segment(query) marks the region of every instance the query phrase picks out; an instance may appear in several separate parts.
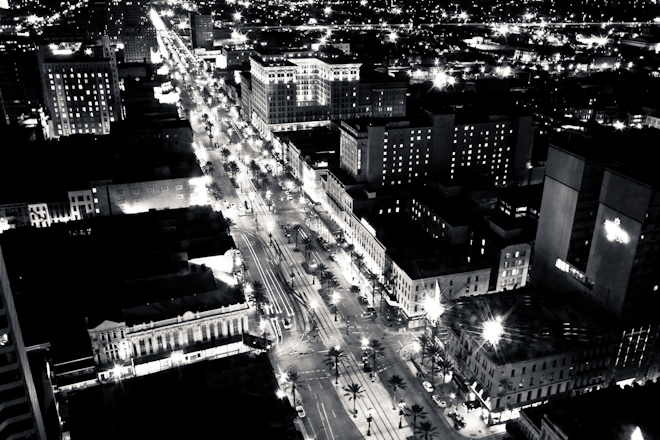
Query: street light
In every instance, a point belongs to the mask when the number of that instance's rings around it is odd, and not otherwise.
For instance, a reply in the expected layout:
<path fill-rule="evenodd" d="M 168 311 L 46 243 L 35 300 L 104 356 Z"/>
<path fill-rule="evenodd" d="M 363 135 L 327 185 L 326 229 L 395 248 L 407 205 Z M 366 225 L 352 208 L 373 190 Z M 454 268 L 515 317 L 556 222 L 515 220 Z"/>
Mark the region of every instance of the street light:
<path fill-rule="evenodd" d="M 266 331 L 267 323 L 265 320 L 261 320 L 259 326 L 260 329 L 262 334 L 262 338 L 265 339 L 266 335 Z"/>
<path fill-rule="evenodd" d="M 337 322 L 338 303 L 341 297 L 340 297 L 339 293 L 335 291 L 332 296 L 332 299 L 335 306 L 335 322 Z"/>
<path fill-rule="evenodd" d="M 370 426 L 373 419 L 372 415 L 373 411 L 373 408 L 369 407 L 367 410 L 367 417 L 368 427 L 367 436 L 371 436 Z"/>
<path fill-rule="evenodd" d="M 456 398 L 456 394 L 455 393 L 451 393 L 449 394 L 450 402 L 450 409 L 453 404 L 453 400 Z"/>
<path fill-rule="evenodd" d="M 421 350 L 421 344 L 416 340 L 414 341 L 413 341 L 412 345 L 411 360 L 414 359 L 415 355 Z"/>
<path fill-rule="evenodd" d="M 283 399 L 286 395 L 286 394 L 282 389 L 278 389 L 276 392 L 276 396 L 280 399 Z"/>
<path fill-rule="evenodd" d="M 399 429 L 403 428 L 402 427 L 402 418 L 404 414 L 404 411 L 406 403 L 404 399 L 401 399 L 398 404 L 399 408 L 399 413 L 400 417 L 399 424 Z"/>
<path fill-rule="evenodd" d="M 267 225 L 267 226 L 269 232 L 270 246 L 273 246 L 272 234 L 274 226 L 273 222 L 269 222 Z"/>
<path fill-rule="evenodd" d="M 482 337 L 493 345 L 497 345 L 504 331 L 501 317 L 496 317 L 492 319 L 484 322 L 482 330 Z"/>

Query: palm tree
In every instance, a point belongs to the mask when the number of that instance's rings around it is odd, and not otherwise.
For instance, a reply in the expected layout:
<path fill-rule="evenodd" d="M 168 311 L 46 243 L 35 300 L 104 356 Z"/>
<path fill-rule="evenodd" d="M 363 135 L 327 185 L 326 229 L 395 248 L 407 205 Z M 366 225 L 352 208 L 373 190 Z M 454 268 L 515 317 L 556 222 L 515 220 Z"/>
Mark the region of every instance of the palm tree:
<path fill-rule="evenodd" d="M 223 147 L 221 150 L 221 154 L 223 158 L 223 162 L 226 162 L 229 157 L 231 154 L 230 150 L 226 147 Z"/>
<path fill-rule="evenodd" d="M 346 251 L 349 255 L 349 267 L 351 270 L 352 273 L 352 265 L 351 263 L 352 261 L 355 248 L 354 244 L 348 244 L 346 247 Z"/>
<path fill-rule="evenodd" d="M 296 369 L 291 368 L 286 374 L 286 378 L 287 382 L 291 384 L 292 391 L 293 397 L 293 407 L 296 408 L 296 388 L 299 383 L 300 383 L 300 378 L 298 374 L 295 370 Z"/>
<path fill-rule="evenodd" d="M 302 243 L 304 244 L 305 250 L 305 260 L 309 265 L 309 256 L 311 255 L 311 251 L 315 249 L 315 245 L 310 237 L 307 237 L 303 239 Z"/>
<path fill-rule="evenodd" d="M 436 437 L 436 435 L 434 432 L 437 428 L 438 427 L 432 426 L 431 422 L 427 421 L 425 421 L 420 423 L 420 428 L 422 432 L 424 435 L 424 440 L 428 440 Z"/>
<path fill-rule="evenodd" d="M 258 280 L 252 281 L 252 292 L 258 313 L 261 314 L 261 304 L 268 302 L 265 292 L 265 287 L 263 283 Z"/>
<path fill-rule="evenodd" d="M 329 270 L 329 268 L 322 262 L 318 264 L 315 269 L 315 274 L 318 275 L 323 273 L 324 272 Z"/>
<path fill-rule="evenodd" d="M 410 415 L 412 415 L 413 419 L 413 436 L 415 435 L 416 425 L 417 418 L 424 419 L 426 419 L 427 414 L 424 410 L 424 407 L 418 404 L 413 404 L 410 409 Z"/>
<path fill-rule="evenodd" d="M 371 282 L 372 286 L 372 305 L 375 304 L 375 300 L 376 282 L 377 282 L 379 277 L 375 274 L 370 272 L 369 273 L 367 277 L 368 281 Z M 381 293 L 381 312 L 382 310 L 382 291 Z"/>
<path fill-rule="evenodd" d="M 360 272 L 364 266 L 364 257 L 362 254 L 356 253 L 358 254 L 354 254 L 355 263 L 356 269 L 357 267 L 358 272 Z"/>
<path fill-rule="evenodd" d="M 434 384 L 434 367 L 435 367 L 437 363 L 437 358 L 436 360 L 437 355 L 441 353 L 441 348 L 434 342 L 433 342 L 428 346 L 427 351 L 431 360 L 431 383 L 432 387 Z"/>
<path fill-rule="evenodd" d="M 361 385 L 353 383 L 345 388 L 344 389 L 346 392 L 345 396 L 349 396 L 349 401 L 353 399 L 354 406 L 353 410 L 354 418 L 357 418 L 356 404 L 357 400 L 363 398 L 363 394 L 365 390 L 361 388 Z"/>
<path fill-rule="evenodd" d="M 393 410 L 397 409 L 396 408 L 396 393 L 397 389 L 400 389 L 405 390 L 407 387 L 406 383 L 405 383 L 401 377 L 395 374 L 390 377 L 387 382 L 392 387 L 393 391 Z"/>
<path fill-rule="evenodd" d="M 376 371 L 376 364 L 377 360 L 385 355 L 384 348 L 381 343 L 378 339 L 373 338 L 369 340 L 368 349 L 370 350 L 369 357 L 373 363 L 373 369 L 374 374 Z"/>
<path fill-rule="evenodd" d="M 230 228 L 236 226 L 236 223 L 230 218 L 227 217 L 225 218 L 224 219 L 228 232 L 230 229 Z"/>
<path fill-rule="evenodd" d="M 333 280 L 334 281 L 336 282 L 336 278 L 333 272 L 332 272 L 328 270 L 321 274 L 321 279 L 322 283 L 326 281 L 326 291 L 328 291 L 332 287 L 329 285 L 333 284 Z"/>
<path fill-rule="evenodd" d="M 452 371 L 454 370 L 454 366 L 452 362 L 447 358 L 446 357 L 446 352 L 445 355 L 445 359 L 442 360 L 438 365 L 442 373 L 443 377 L 443 384 L 445 383 L 445 379 L 447 374 Z"/>
<path fill-rule="evenodd" d="M 418 338 L 420 344 L 422 356 L 421 359 L 421 364 L 423 364 L 425 354 L 427 349 L 431 342 L 431 339 L 426 335 L 428 334 L 424 333 Z"/>
<path fill-rule="evenodd" d="M 230 161 L 228 165 L 229 167 L 230 172 L 232 173 L 232 177 L 235 179 L 236 178 L 236 174 L 240 171 L 240 169 L 236 161 Z"/>
<path fill-rule="evenodd" d="M 253 175 L 257 176 L 256 175 L 260 169 L 259 165 L 258 165 L 254 159 L 250 162 L 249 167 L 253 174 Z"/>
<path fill-rule="evenodd" d="M 326 357 L 326 365 L 331 369 L 334 365 L 335 370 L 336 380 L 336 384 L 338 384 L 338 379 L 339 375 L 338 368 L 339 364 L 344 356 L 344 352 L 338 347 L 332 347 L 329 351 Z"/>

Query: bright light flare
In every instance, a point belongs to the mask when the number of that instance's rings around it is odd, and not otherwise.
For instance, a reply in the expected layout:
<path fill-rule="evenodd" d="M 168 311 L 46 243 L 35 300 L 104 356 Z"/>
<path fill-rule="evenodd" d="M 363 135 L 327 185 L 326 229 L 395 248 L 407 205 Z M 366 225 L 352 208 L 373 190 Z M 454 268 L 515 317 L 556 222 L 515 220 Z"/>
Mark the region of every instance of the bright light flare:
<path fill-rule="evenodd" d="M 233 19 L 238 22 L 239 21 L 242 19 L 242 14 L 239 12 L 235 12 L 233 15 Z"/>
<path fill-rule="evenodd" d="M 279 389 L 276 392 L 277 397 L 281 399 L 285 397 L 286 395 L 286 394 L 283 390 Z"/>
<path fill-rule="evenodd" d="M 631 435 L 630 440 L 644 440 L 644 438 L 639 427 L 635 427 L 635 428 Z"/>
<path fill-rule="evenodd" d="M 436 88 L 441 90 L 447 86 L 454 85 L 455 83 L 455 78 L 449 75 L 444 72 L 439 72 L 441 73 L 436 74 L 433 80 L 433 86 Z"/>
<path fill-rule="evenodd" d="M 440 303 L 440 299 L 435 297 L 427 296 L 424 302 L 424 306 L 427 313 L 427 317 L 432 321 L 437 320 L 444 312 L 444 307 Z"/>
<path fill-rule="evenodd" d="M 326 6 L 324 9 L 324 13 L 327 15 L 330 15 L 332 12 L 332 8 L 330 6 Z"/>
<path fill-rule="evenodd" d="M 394 43 L 399 39 L 398 34 L 394 31 L 393 31 L 389 33 L 388 37 L 388 41 Z"/>
<path fill-rule="evenodd" d="M 613 123 L 613 127 L 617 130 L 623 130 L 625 127 L 625 123 L 621 121 L 616 121 Z"/>
<path fill-rule="evenodd" d="M 615 218 L 614 220 L 605 220 L 604 224 L 605 234 L 608 241 L 626 244 L 630 242 L 630 237 L 628 233 L 621 227 L 621 222 L 619 218 Z"/>
<path fill-rule="evenodd" d="M 494 345 L 498 344 L 504 331 L 502 323 L 502 319 L 499 317 L 494 318 L 483 323 L 482 335 L 484 339 Z"/>

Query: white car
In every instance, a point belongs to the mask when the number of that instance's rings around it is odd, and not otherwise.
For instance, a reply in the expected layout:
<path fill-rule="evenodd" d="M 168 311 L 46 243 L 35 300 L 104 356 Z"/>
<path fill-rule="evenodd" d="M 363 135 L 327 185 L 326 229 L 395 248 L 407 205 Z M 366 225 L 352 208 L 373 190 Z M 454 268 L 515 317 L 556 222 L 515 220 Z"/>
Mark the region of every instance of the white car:
<path fill-rule="evenodd" d="M 425 380 L 422 384 L 426 391 L 430 393 L 432 393 L 434 389 L 430 382 L 426 381 Z"/>
<path fill-rule="evenodd" d="M 441 408 L 445 408 L 446 406 L 446 402 L 436 395 L 433 395 L 432 398 L 433 400 L 436 404 L 438 406 Z"/>
<path fill-rule="evenodd" d="M 296 408 L 297 413 L 300 418 L 304 418 L 306 415 L 305 411 L 302 405 L 298 405 Z"/>

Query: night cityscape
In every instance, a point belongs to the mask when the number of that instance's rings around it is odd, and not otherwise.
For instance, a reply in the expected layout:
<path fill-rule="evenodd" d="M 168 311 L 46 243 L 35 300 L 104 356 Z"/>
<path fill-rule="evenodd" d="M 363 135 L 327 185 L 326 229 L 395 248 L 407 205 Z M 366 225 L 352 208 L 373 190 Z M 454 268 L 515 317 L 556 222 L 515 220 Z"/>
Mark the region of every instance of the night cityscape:
<path fill-rule="evenodd" d="M 660 169 L 652 151 L 660 145 L 660 5 L 656 0 L 420 1 L 96 0 L 0 0 L 0 440 L 138 439 L 381 440 L 660 440 L 655 403 L 660 389 Z"/>

